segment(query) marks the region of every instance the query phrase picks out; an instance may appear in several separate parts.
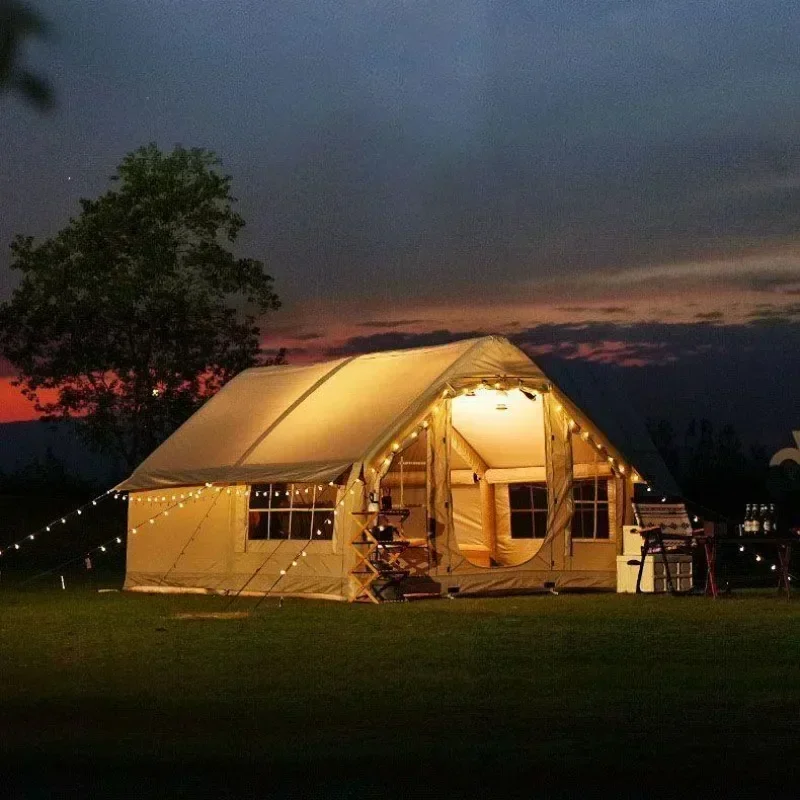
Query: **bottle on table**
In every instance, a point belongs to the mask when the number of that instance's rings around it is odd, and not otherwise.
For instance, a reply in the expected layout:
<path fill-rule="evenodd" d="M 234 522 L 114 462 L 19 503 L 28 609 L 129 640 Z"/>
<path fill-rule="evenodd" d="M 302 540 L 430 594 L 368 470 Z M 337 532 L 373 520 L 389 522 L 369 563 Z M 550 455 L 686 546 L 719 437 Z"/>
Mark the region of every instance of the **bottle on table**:
<path fill-rule="evenodd" d="M 764 536 L 777 536 L 777 518 L 775 505 L 770 503 L 766 510 Z"/>
<path fill-rule="evenodd" d="M 746 536 L 750 534 L 750 525 L 752 513 L 752 508 L 751 504 L 746 504 L 744 519 L 742 524 L 740 528 L 741 534 Z"/>

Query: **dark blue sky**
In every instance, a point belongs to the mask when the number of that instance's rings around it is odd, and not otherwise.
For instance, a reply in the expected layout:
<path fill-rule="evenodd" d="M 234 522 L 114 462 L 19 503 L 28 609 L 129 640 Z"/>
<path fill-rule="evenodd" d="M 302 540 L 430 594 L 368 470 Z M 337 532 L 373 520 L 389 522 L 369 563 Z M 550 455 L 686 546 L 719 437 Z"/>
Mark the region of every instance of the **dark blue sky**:
<path fill-rule="evenodd" d="M 694 349 L 727 338 L 717 328 L 745 329 L 747 341 L 778 374 L 788 372 L 800 338 L 800 4 L 793 2 L 674 0 L 667 2 L 516 2 L 464 0 L 369 2 L 202 0 L 38 0 L 37 6 L 54 24 L 52 41 L 28 49 L 28 63 L 53 78 L 58 100 L 56 111 L 43 116 L 7 96 L 1 97 L 0 244 L 4 250 L 13 233 L 48 235 L 77 210 L 77 198 L 99 194 L 124 153 L 148 141 L 213 148 L 223 159 L 248 224 L 241 251 L 266 261 L 287 304 L 271 323 L 275 341 L 296 347 L 296 358 L 315 357 L 388 328 L 423 337 L 440 328 L 454 335 L 474 329 L 508 332 L 555 325 L 577 355 L 601 360 L 623 347 L 645 345 L 651 366 L 687 363 L 683 351 L 667 362 L 651 356 L 670 349 L 667 325 Z M 4 252 L 0 256 L 0 299 L 14 287 Z M 590 346 L 574 335 L 574 325 L 598 326 Z M 758 336 L 766 320 L 782 325 L 780 335 Z"/>

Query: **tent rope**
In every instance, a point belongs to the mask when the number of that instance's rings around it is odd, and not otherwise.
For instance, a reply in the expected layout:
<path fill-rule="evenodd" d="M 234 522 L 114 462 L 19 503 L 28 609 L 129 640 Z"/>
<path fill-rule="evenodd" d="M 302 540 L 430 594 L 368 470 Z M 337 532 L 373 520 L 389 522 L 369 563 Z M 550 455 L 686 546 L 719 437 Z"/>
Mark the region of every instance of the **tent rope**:
<path fill-rule="evenodd" d="M 191 533 L 189 538 L 172 564 L 165 574 L 161 577 L 163 581 L 170 575 L 193 541 L 203 524 L 207 519 L 217 502 L 221 498 L 221 493 L 217 493 L 215 497 L 203 516 L 198 522 L 195 528 Z"/>

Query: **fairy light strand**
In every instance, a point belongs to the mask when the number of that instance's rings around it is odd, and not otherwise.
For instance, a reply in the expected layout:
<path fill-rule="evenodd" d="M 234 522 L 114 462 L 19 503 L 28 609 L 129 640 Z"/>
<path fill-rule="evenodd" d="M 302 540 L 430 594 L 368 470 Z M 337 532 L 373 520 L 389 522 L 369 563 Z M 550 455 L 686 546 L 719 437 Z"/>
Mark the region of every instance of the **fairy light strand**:
<path fill-rule="evenodd" d="M 0 547 L 0 557 L 8 555 L 12 551 L 19 551 L 26 542 L 35 541 L 42 533 L 49 533 L 58 527 L 66 525 L 74 517 L 82 516 L 85 510 L 98 507 L 99 503 L 108 498 L 119 499 L 125 494 L 115 488 L 111 488 L 82 505 L 65 514 L 59 516 L 37 529 L 14 541 Z"/>

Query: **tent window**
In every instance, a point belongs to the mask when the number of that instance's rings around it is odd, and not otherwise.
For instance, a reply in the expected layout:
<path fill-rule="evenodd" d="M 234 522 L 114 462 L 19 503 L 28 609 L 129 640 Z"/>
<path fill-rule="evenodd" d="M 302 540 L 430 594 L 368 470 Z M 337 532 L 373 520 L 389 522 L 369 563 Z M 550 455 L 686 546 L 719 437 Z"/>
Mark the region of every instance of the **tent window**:
<path fill-rule="evenodd" d="M 584 480 L 576 480 L 573 484 L 574 511 L 572 525 L 572 539 L 609 539 L 609 518 L 608 483 L 606 479 L 592 478 Z"/>
<path fill-rule="evenodd" d="M 276 484 L 255 484 L 251 487 L 249 503 L 248 538 L 252 540 L 287 540 L 332 539 L 337 487 L 314 484 Z"/>
<path fill-rule="evenodd" d="M 546 537 L 548 516 L 547 488 L 545 483 L 527 483 L 523 484 L 510 484 L 509 489 L 509 495 L 512 539 L 542 539 Z"/>

